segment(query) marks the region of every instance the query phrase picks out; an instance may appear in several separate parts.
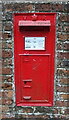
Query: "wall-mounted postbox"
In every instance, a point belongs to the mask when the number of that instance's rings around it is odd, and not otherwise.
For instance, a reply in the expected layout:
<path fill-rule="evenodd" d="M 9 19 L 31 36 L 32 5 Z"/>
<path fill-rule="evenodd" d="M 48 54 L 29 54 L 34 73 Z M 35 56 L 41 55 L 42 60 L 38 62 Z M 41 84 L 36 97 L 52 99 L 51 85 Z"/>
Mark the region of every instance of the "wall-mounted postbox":
<path fill-rule="evenodd" d="M 14 62 L 15 68 L 14 66 L 15 79 L 16 97 L 16 102 L 17 106 L 25 106 L 23 105 L 30 106 L 52 106 L 53 104 L 53 100 L 54 82 L 54 63 L 55 45 L 55 36 L 56 14 L 54 13 L 15 13 L 14 16 Z"/>

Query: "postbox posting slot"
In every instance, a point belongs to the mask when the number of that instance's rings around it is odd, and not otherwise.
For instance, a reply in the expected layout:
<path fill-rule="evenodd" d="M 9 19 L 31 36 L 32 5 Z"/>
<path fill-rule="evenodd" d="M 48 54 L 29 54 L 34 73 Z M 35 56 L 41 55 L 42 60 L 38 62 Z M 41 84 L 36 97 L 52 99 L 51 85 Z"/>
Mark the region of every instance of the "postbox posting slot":
<path fill-rule="evenodd" d="M 51 24 L 50 20 L 42 21 L 37 20 L 39 21 L 28 21 L 20 20 L 18 24 L 20 26 L 51 26 Z"/>

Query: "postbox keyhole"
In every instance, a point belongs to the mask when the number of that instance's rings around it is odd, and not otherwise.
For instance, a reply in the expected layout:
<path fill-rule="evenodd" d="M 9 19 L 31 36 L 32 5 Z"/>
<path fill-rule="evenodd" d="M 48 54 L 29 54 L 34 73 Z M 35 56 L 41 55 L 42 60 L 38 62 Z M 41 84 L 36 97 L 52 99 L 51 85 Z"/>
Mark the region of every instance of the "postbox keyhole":
<path fill-rule="evenodd" d="M 28 81 L 24 81 L 24 84 L 28 83 L 26 82 Z"/>

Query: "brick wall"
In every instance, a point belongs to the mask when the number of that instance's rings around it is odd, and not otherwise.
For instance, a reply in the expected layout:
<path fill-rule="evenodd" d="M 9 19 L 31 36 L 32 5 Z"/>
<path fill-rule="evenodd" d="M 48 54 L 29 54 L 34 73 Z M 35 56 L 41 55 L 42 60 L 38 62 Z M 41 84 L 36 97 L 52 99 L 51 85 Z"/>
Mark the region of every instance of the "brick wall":
<path fill-rule="evenodd" d="M 28 119 L 35 120 L 43 120 L 50 119 L 64 120 L 69 119 L 69 101 L 68 103 L 69 97 L 69 83 L 68 79 L 69 75 L 69 40 L 68 42 L 69 34 L 69 28 L 68 24 L 69 18 L 68 14 L 69 10 L 69 6 L 68 2 L 38 2 L 25 2 L 21 3 L 11 2 L 2 2 L 2 12 L 1 11 L 2 15 L 2 29 L 0 29 L 0 35 L 2 32 L 2 36 L 0 40 L 3 40 L 0 43 L 0 44 L 2 43 L 2 75 L 0 71 L 0 79 L 2 79 L 0 86 L 0 110 L 2 107 L 2 111 L 0 111 L 1 117 L 2 120 L 22 120 L 30 120 Z M 56 47 L 55 52 L 56 50 L 55 65 L 55 78 L 54 83 L 55 81 L 54 88 L 54 106 L 52 107 L 33 107 L 31 106 L 29 107 L 25 106 L 27 107 L 21 106 L 23 107 L 17 107 L 15 103 L 15 95 L 14 76 L 14 52 L 13 54 L 14 48 L 14 44 L 13 25 L 13 13 L 17 13 L 18 12 L 55 12 L 57 13 L 56 22 Z M 0 57 L 0 65 L 1 63 L 1 55 Z M 1 23 L 0 21 L 0 25 L 1 27 Z M 0 66 L 0 70 L 1 72 L 1 68 Z M 2 100 L 1 98 L 2 96 Z"/>

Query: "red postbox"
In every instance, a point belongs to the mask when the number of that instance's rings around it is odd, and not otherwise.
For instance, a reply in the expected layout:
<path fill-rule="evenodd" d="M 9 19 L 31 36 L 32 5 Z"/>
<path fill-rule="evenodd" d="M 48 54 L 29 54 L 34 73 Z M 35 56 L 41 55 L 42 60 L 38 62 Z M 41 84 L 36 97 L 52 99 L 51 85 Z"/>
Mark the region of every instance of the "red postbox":
<path fill-rule="evenodd" d="M 16 102 L 17 106 L 25 106 L 23 105 L 30 106 L 52 106 L 53 104 L 54 83 L 54 66 L 55 60 L 54 62 L 55 52 L 55 32 L 56 18 L 56 14 L 54 13 L 15 13 L 14 16 L 14 67 L 15 79 L 16 97 Z"/>

